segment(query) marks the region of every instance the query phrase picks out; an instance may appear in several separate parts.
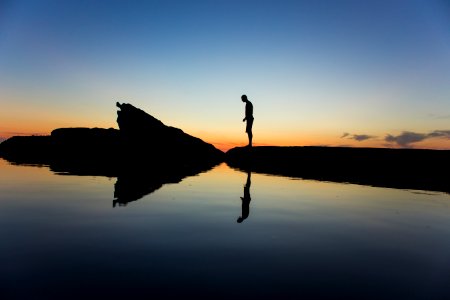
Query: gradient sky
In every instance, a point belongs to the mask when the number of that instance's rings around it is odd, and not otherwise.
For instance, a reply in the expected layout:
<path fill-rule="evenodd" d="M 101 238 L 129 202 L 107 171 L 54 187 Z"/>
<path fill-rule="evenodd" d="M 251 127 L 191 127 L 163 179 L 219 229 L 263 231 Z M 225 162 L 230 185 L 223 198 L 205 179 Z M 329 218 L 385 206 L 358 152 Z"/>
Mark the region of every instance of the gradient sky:
<path fill-rule="evenodd" d="M 223 149 L 246 143 L 244 108 L 239 96 L 246 93 L 254 106 L 254 145 L 339 145 L 381 147 L 405 147 L 450 149 L 450 2 L 445 0 L 303 1 L 195 1 L 94 1 L 0 0 L 0 138 L 23 134 L 47 134 L 56 127 L 117 127 L 115 101 L 126 102 L 143 109 L 168 125 L 178 127 Z"/>

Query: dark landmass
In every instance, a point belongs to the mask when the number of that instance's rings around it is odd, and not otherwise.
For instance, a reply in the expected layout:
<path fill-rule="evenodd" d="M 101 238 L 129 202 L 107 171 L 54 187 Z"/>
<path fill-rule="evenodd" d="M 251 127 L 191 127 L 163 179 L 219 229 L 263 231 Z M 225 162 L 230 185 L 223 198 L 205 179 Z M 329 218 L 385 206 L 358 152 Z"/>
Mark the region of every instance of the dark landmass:
<path fill-rule="evenodd" d="M 122 142 L 125 146 L 123 150 L 127 155 L 142 158 L 147 158 L 150 156 L 159 160 L 177 162 L 175 163 L 201 165 L 222 162 L 224 158 L 224 153 L 216 148 L 212 145 L 205 142 L 200 139 L 187 134 L 180 129 L 165 125 L 160 121 L 141 110 L 129 104 L 122 104 L 116 103 L 119 108 L 117 121 L 121 132 Z"/>
<path fill-rule="evenodd" d="M 222 161 L 225 153 L 198 138 L 188 135 L 180 129 L 164 125 L 162 122 L 141 110 L 129 104 L 116 104 L 120 108 L 117 119 L 120 130 L 95 128 L 62 128 L 53 130 L 50 136 L 18 136 L 12 137 L 0 144 L 0 156 L 11 162 L 21 164 L 43 164 L 51 166 L 56 172 L 92 175 L 101 174 L 105 175 L 116 176 L 124 170 L 134 170 L 145 166 L 150 167 L 154 165 L 163 166 L 188 166 L 196 168 L 203 167 L 210 167 Z"/>
<path fill-rule="evenodd" d="M 444 150 L 400 149 L 370 148 L 320 147 L 240 147 L 229 150 L 226 154 L 227 165 L 241 170 L 299 178 L 326 181 L 351 183 L 381 187 L 437 191 L 450 193 L 450 151 Z"/>
<path fill-rule="evenodd" d="M 206 171 L 224 160 L 224 153 L 213 146 L 176 128 L 165 125 L 160 121 L 143 111 L 129 104 L 118 104 L 119 110 L 117 119 L 120 130 L 96 128 L 62 128 L 53 130 L 50 136 L 18 136 L 12 137 L 0 144 L 0 156 L 15 164 L 47 165 L 53 172 L 60 174 L 117 177 L 115 188 L 113 205 L 125 205 L 155 191 L 165 184 L 179 182 L 184 178 Z"/>
<path fill-rule="evenodd" d="M 226 154 L 198 138 L 188 135 L 180 129 L 164 125 L 161 121 L 132 105 L 116 103 L 119 108 L 117 121 L 120 129 L 84 128 L 67 128 L 55 129 L 50 136 L 14 136 L 0 144 L 0 156 L 12 163 L 19 164 L 48 165 L 53 172 L 61 174 L 108 176 L 118 178 L 115 188 L 115 204 L 124 205 L 156 190 L 166 183 L 176 183 L 184 178 L 210 169 L 218 163 L 225 161 L 232 167 L 250 172 L 256 172 L 300 178 L 395 188 L 437 191 L 450 193 L 450 176 L 448 172 L 450 165 L 450 151 L 438 150 L 363 148 L 323 147 L 270 147 L 236 148 L 229 150 Z"/>

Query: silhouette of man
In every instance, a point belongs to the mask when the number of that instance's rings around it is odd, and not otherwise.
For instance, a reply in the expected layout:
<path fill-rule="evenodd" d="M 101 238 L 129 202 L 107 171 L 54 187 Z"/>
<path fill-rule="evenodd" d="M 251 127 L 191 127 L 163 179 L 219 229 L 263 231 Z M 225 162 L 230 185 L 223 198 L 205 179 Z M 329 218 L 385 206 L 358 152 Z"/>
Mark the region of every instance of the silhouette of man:
<path fill-rule="evenodd" d="M 238 223 L 242 223 L 249 215 L 249 207 L 251 199 L 250 193 L 251 179 L 251 171 L 247 171 L 247 179 L 246 183 L 244 187 L 244 197 L 240 197 L 242 201 L 242 211 L 241 215 L 237 220 Z"/>
<path fill-rule="evenodd" d="M 245 110 L 245 117 L 243 120 L 243 122 L 247 121 L 246 126 L 246 131 L 248 136 L 249 142 L 248 147 L 252 147 L 252 140 L 253 136 L 252 131 L 252 127 L 254 119 L 253 116 L 253 106 L 251 102 L 248 99 L 246 95 L 242 95 L 241 97 L 242 101 L 246 103 Z"/>

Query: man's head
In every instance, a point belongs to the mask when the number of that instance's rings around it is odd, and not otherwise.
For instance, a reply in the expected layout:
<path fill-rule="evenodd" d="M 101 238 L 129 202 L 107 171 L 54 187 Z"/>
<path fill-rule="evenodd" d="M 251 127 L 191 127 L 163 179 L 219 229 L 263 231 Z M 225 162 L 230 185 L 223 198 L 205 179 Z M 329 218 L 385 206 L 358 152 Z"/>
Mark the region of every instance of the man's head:
<path fill-rule="evenodd" d="M 248 100 L 246 95 L 242 95 L 241 98 L 243 102 L 247 102 Z"/>

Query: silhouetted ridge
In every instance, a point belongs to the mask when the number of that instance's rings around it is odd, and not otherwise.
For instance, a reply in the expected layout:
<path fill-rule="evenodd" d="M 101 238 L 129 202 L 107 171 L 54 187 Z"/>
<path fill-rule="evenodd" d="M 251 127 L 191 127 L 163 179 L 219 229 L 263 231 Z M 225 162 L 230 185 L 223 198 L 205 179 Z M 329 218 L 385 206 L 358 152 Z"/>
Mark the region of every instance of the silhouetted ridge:
<path fill-rule="evenodd" d="M 120 129 L 122 133 L 129 135 L 143 135 L 148 134 L 154 131 L 162 130 L 166 126 L 159 120 L 148 114 L 144 111 L 129 104 L 125 103 L 121 104 L 117 101 L 116 105 L 120 110 L 117 111 L 117 122 Z"/>
<path fill-rule="evenodd" d="M 14 136 L 0 143 L 0 156 L 10 161 L 18 163 L 27 163 L 44 164 L 49 162 L 53 154 L 53 139 L 49 136 Z"/>
<path fill-rule="evenodd" d="M 123 148 L 126 154 L 134 156 L 138 153 L 138 157 L 146 156 L 150 154 L 157 156 L 157 159 L 167 159 L 174 161 L 185 163 L 191 161 L 199 163 L 206 161 L 213 161 L 218 162 L 223 160 L 223 153 L 212 145 L 204 142 L 200 139 L 185 133 L 180 129 L 164 125 L 161 121 L 141 110 L 136 108 L 130 104 L 124 104 L 116 103 L 119 108 L 117 120 L 124 143 L 127 147 Z"/>
<path fill-rule="evenodd" d="M 167 126 L 152 116 L 130 104 L 124 104 L 116 103 L 119 108 L 117 121 L 120 129 L 84 128 L 61 128 L 53 130 L 50 136 L 43 136 L 13 137 L 0 144 L 0 156 L 17 163 L 47 164 L 59 172 L 90 173 L 97 173 L 117 174 L 125 170 L 131 170 L 148 166 L 175 166 L 179 165 L 195 167 L 195 169 L 208 168 L 223 160 L 223 153 L 212 145 L 185 133 L 179 129 Z"/>

